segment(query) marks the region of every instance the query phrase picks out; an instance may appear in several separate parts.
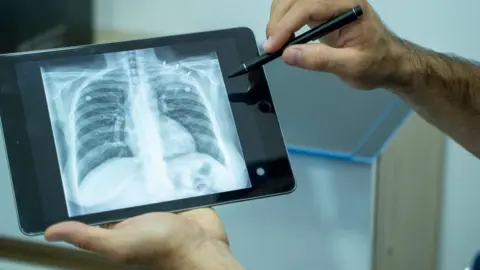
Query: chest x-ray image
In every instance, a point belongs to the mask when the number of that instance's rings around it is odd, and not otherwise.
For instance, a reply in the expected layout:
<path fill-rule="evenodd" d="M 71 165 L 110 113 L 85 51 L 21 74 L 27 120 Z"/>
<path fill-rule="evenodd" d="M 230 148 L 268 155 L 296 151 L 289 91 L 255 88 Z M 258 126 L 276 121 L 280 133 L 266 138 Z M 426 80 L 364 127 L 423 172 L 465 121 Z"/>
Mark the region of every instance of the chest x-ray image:
<path fill-rule="evenodd" d="M 163 47 L 57 60 L 41 63 L 41 71 L 64 189 L 68 213 L 70 217 L 222 192 L 247 188 L 251 186 L 216 53 L 194 57 L 181 57 L 168 47 Z"/>

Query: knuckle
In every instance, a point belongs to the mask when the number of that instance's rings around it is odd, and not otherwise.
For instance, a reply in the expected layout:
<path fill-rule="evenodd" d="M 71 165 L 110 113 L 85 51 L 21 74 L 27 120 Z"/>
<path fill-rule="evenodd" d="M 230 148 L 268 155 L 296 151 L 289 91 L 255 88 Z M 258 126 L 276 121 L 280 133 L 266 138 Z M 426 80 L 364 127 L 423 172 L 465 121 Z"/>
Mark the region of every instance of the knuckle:
<path fill-rule="evenodd" d="M 135 260 L 134 259 L 128 251 L 124 249 L 117 249 L 109 256 L 113 261 L 121 263 L 129 264 L 134 263 Z"/>
<path fill-rule="evenodd" d="M 364 73 L 371 68 L 372 64 L 372 60 L 367 57 L 363 56 L 362 57 L 358 57 L 354 63 L 352 63 L 352 75 L 356 76 L 360 76 Z"/>
<path fill-rule="evenodd" d="M 325 7 L 326 4 L 328 4 L 328 0 L 312 0 L 313 2 L 314 7 L 318 8 L 322 8 Z"/>
<path fill-rule="evenodd" d="M 316 49 L 313 54 L 312 60 L 311 58 L 313 68 L 321 70 L 323 70 L 331 67 L 331 62 L 328 56 L 318 49 Z"/>
<path fill-rule="evenodd" d="M 299 4 L 299 9 L 300 13 L 305 15 L 308 16 L 312 16 L 312 15 L 314 12 L 311 6 L 311 3 L 306 2 L 308 1 L 303 1 L 303 2 Z"/>
<path fill-rule="evenodd" d="M 92 251 L 94 248 L 94 244 L 91 238 L 85 238 L 83 239 L 74 240 L 72 244 L 81 249 Z"/>
<path fill-rule="evenodd" d="M 266 31 L 267 36 L 269 36 L 273 34 L 274 30 L 274 28 L 275 28 L 273 23 L 271 22 L 270 22 L 267 24 Z"/>
<path fill-rule="evenodd" d="M 374 66 L 374 65 L 373 61 L 369 58 L 365 56 L 359 56 L 359 57 L 349 63 L 349 66 L 345 68 L 348 72 L 348 76 L 356 80 L 362 80 L 362 78 L 368 77 L 369 74 Z"/>
<path fill-rule="evenodd" d="M 311 0 L 314 2 L 309 4 L 311 13 L 313 15 L 324 10 L 329 10 L 329 1 L 327 0 Z"/>
<path fill-rule="evenodd" d="M 330 60 L 327 56 L 323 55 L 321 55 L 319 56 L 318 67 L 320 69 L 335 69 L 332 65 L 331 61 Z"/>

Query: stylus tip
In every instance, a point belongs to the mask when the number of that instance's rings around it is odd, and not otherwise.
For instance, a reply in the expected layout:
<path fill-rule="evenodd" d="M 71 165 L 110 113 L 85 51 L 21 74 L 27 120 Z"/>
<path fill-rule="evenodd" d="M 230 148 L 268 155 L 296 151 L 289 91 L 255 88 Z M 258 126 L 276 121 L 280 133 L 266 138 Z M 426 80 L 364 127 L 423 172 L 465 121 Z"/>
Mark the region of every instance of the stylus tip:
<path fill-rule="evenodd" d="M 228 74 L 228 78 L 231 78 L 239 76 L 244 74 L 247 73 L 247 70 L 242 66 L 237 69 L 237 70 L 233 72 L 229 75 Z"/>

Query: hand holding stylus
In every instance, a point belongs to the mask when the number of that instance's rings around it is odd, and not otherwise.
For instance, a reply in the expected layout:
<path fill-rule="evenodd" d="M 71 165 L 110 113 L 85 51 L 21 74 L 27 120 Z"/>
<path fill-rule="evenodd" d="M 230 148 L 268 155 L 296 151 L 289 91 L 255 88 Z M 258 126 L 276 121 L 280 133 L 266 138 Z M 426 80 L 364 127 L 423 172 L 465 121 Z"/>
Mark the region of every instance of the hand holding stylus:
<path fill-rule="evenodd" d="M 293 66 L 307 69 L 334 73 L 356 88 L 367 89 L 377 88 L 382 86 L 396 67 L 394 59 L 394 49 L 401 46 L 396 38 L 386 28 L 379 19 L 370 5 L 365 1 L 342 0 L 332 1 L 292 0 L 273 1 L 271 15 L 267 28 L 267 41 L 264 48 L 267 53 L 271 53 L 280 49 L 290 39 L 292 34 L 305 25 L 312 27 L 330 19 L 336 15 L 352 8 L 356 3 L 360 3 L 363 13 L 361 18 L 329 34 L 321 39 L 322 43 L 299 44 L 287 47 L 284 51 L 282 56 L 284 61 Z"/>
<path fill-rule="evenodd" d="M 267 52 L 244 63 L 235 71 L 227 77 L 231 78 L 242 75 L 258 68 L 276 59 L 282 55 L 284 49 L 294 45 L 305 44 L 317 39 L 322 38 L 327 35 L 342 28 L 351 23 L 359 19 L 363 15 L 363 11 L 360 5 L 355 6 L 350 8 L 305 32 L 298 36 L 296 36 L 292 33 L 292 38 L 285 43 L 280 49 L 270 53 Z"/>

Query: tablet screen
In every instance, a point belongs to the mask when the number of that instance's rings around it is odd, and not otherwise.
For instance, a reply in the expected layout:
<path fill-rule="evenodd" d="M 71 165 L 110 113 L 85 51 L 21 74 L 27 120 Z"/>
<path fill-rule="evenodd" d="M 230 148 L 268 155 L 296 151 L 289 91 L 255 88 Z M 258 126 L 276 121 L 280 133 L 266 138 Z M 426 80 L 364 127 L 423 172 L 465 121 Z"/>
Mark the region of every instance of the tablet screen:
<path fill-rule="evenodd" d="M 14 56 L 10 62 L 1 61 L 3 87 L 8 87 L 13 92 L 11 101 L 3 104 L 2 118 L 9 161 L 20 220 L 25 231 L 37 231 L 57 222 L 70 219 L 91 223 L 98 223 L 122 219 L 150 211 L 174 211 L 278 194 L 294 190 L 294 182 L 285 146 L 273 107 L 266 111 L 258 106 L 262 102 L 272 103 L 269 90 L 262 70 L 243 77 L 228 80 L 225 73 L 232 71 L 242 62 L 258 53 L 252 34 L 246 42 L 250 47 L 238 46 L 245 40 L 244 31 L 220 32 L 194 34 L 178 37 L 114 43 Z"/>
<path fill-rule="evenodd" d="M 39 63 L 43 86 L 45 93 L 69 216 L 73 216 L 113 210 L 247 188 L 252 186 L 247 172 L 218 59 L 215 52 L 193 56 L 183 56 L 175 51 L 175 45 L 157 48 L 153 48 L 43 61 Z"/>

